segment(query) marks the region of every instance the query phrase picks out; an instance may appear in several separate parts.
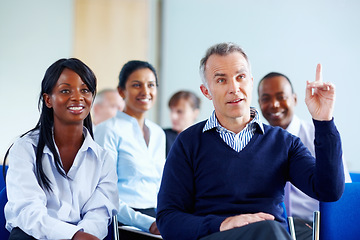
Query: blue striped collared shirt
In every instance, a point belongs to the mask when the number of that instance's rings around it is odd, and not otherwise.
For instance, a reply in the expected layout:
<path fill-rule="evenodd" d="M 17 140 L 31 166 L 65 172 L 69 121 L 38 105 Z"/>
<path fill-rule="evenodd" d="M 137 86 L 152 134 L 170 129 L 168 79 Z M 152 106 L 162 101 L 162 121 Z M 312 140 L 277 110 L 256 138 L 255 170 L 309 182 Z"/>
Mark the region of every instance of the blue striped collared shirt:
<path fill-rule="evenodd" d="M 262 133 L 264 133 L 263 125 L 261 121 L 258 113 L 255 108 L 251 107 L 250 110 L 250 116 L 252 120 L 248 123 L 242 131 L 236 134 L 232 132 L 221 126 L 217 119 L 214 111 L 207 121 L 203 129 L 203 132 L 207 131 L 216 127 L 216 131 L 220 134 L 220 136 L 226 144 L 236 151 L 239 152 L 249 143 L 255 132 L 258 126 Z"/>

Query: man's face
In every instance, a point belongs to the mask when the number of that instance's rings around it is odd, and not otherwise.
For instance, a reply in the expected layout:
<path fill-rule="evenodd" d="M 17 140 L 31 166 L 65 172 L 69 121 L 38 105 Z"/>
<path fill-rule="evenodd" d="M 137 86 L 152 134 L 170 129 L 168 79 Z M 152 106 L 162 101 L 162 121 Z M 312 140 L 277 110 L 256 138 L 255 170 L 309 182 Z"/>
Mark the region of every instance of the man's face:
<path fill-rule="evenodd" d="M 248 122 L 250 119 L 250 111 L 251 97 L 253 82 L 248 63 L 241 53 L 237 52 L 233 52 L 225 56 L 216 55 L 216 54 L 210 56 L 207 61 L 205 68 L 205 77 L 207 81 L 208 87 L 207 89 L 203 84 L 201 87 L 201 91 L 208 99 L 212 100 L 217 118 L 224 127 L 232 127 L 238 123 Z"/>
<path fill-rule="evenodd" d="M 294 111 L 297 101 L 296 93 L 292 93 L 291 86 L 287 79 L 282 76 L 277 76 L 275 77 L 267 78 L 262 81 L 259 87 L 259 104 L 264 118 L 268 121 L 270 125 L 275 126 L 279 126 L 284 129 L 286 129 L 290 123 L 293 117 Z"/>
<path fill-rule="evenodd" d="M 176 103 L 177 104 L 170 107 L 170 116 L 172 124 L 172 129 L 179 133 L 181 132 L 193 124 L 195 121 L 199 112 L 199 109 L 193 109 L 190 104 L 189 100 L 182 98 Z"/>
<path fill-rule="evenodd" d="M 104 120 L 115 116 L 117 111 L 121 111 L 124 109 L 124 105 L 125 105 L 124 101 L 121 97 L 118 92 L 114 91 L 115 92 L 109 92 L 105 93 L 103 102 L 102 103 L 102 110 L 101 114 L 104 116 Z"/>
<path fill-rule="evenodd" d="M 102 122 L 115 116 L 118 110 L 119 111 L 123 111 L 125 104 L 124 100 L 121 97 L 118 92 L 114 91 L 109 91 L 104 93 L 102 101 L 98 102 L 93 105 L 93 123 L 96 125 Z"/>

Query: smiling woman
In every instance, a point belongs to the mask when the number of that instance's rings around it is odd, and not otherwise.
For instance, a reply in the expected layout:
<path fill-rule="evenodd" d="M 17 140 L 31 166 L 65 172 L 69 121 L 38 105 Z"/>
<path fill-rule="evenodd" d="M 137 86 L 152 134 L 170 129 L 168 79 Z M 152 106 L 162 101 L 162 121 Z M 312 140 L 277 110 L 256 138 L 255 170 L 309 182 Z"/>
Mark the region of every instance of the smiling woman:
<path fill-rule="evenodd" d="M 43 95 L 46 106 L 54 110 L 54 124 L 58 126 L 66 125 L 67 123 L 72 124 L 77 121 L 82 122 L 89 114 L 93 98 L 94 92 L 91 92 L 87 86 L 78 74 L 72 70 L 65 68 L 60 76 L 51 93 L 51 94 L 44 93 Z"/>
<path fill-rule="evenodd" d="M 144 117 L 141 116 L 152 107 L 156 99 L 157 93 L 156 82 L 156 78 L 154 74 L 151 70 L 147 68 L 142 68 L 144 69 L 139 69 L 130 74 L 125 85 L 125 88 L 119 88 L 120 95 L 124 98 L 125 102 L 125 107 L 124 112 L 140 120 Z"/>
<path fill-rule="evenodd" d="M 111 153 L 112 160 L 117 163 L 118 185 L 120 200 L 120 210 L 118 215 L 118 219 L 122 224 L 133 226 L 154 234 L 159 234 L 155 220 L 155 212 L 157 195 L 162 175 L 162 171 L 165 160 L 165 134 L 160 126 L 145 118 L 146 113 L 153 106 L 156 99 L 158 82 L 156 72 L 153 66 L 147 62 L 141 61 L 130 61 L 123 66 L 119 75 L 119 81 L 118 90 L 125 102 L 125 107 L 123 112 L 118 112 L 116 116 L 96 126 L 95 133 L 95 140 Z"/>
<path fill-rule="evenodd" d="M 117 211 L 118 196 L 116 186 L 116 173 L 113 167 L 113 162 L 109 161 L 107 152 L 96 144 L 93 139 L 91 118 L 89 113 L 96 90 L 96 79 L 91 69 L 78 59 L 72 58 L 58 60 L 48 68 L 43 79 L 39 103 L 41 110 L 40 118 L 36 126 L 15 142 L 8 152 L 9 167 L 7 173 L 7 186 L 8 202 L 4 209 L 7 221 L 6 228 L 11 231 L 9 239 L 85 239 L 94 240 L 103 239 L 107 234 L 107 226 L 111 218 Z M 91 176 L 92 181 L 88 181 L 87 176 Z"/>

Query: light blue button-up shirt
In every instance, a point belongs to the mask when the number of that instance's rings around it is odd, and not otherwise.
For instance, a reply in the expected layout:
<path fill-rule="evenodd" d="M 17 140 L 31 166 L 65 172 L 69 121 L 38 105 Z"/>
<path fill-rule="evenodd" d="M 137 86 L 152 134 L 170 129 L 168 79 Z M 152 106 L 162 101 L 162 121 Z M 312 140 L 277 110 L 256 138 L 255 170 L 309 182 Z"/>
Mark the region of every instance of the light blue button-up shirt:
<path fill-rule="evenodd" d="M 126 225 L 134 226 L 143 230 L 148 231 L 155 218 L 149 216 L 133 210 L 133 208 L 139 209 L 156 208 L 157 204 L 157 195 L 160 185 L 165 159 L 165 134 L 161 127 L 145 118 L 145 124 L 148 128 L 150 132 L 150 138 L 149 145 L 147 146 L 141 129 L 136 119 L 123 112 L 118 112 L 116 116 L 96 126 L 95 131 L 95 141 L 108 150 L 111 156 L 117 163 L 116 167 L 118 176 L 118 185 L 120 204 L 120 209 L 118 215 L 118 221 Z"/>
<path fill-rule="evenodd" d="M 73 164 L 67 174 L 68 178 L 61 176 L 55 167 L 54 156 L 46 145 L 43 152 L 43 170 L 51 182 L 52 192 L 44 191 L 39 185 L 35 174 L 36 150 L 39 131 L 32 132 L 17 140 L 10 150 L 8 157 L 9 166 L 6 177 L 8 201 L 5 207 L 6 227 L 10 232 L 13 227 L 19 227 L 26 233 L 37 239 L 71 239 L 77 231 L 82 230 L 103 239 L 107 234 L 107 228 L 112 216 L 116 214 L 118 209 L 118 195 L 116 185 L 117 178 L 113 163 L 106 151 L 94 142 L 86 128 L 84 128 L 85 139 L 74 160 Z"/>

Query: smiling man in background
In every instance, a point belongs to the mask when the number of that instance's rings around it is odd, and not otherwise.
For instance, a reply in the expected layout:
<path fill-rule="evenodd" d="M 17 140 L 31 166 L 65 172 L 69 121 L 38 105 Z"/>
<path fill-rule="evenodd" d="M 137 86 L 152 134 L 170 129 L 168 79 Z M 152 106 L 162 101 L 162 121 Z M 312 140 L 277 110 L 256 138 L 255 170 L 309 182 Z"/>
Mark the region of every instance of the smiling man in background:
<path fill-rule="evenodd" d="M 297 96 L 294 90 L 291 82 L 288 77 L 283 74 L 275 72 L 271 72 L 263 77 L 260 81 L 258 87 L 259 104 L 262 114 L 271 126 L 278 126 L 286 130 L 292 134 L 299 137 L 303 143 L 309 150 L 314 157 L 315 155 L 315 149 L 314 142 L 315 132 L 314 125 L 309 122 L 303 121 L 295 113 L 295 107 L 297 103 Z M 297 240 L 311 240 L 313 232 L 312 228 L 313 216 L 313 212 L 319 210 L 319 201 L 308 196 L 293 185 L 288 182 L 285 189 L 285 201 L 288 215 L 293 216 Z M 343 161 L 344 166 L 345 182 L 352 182 L 348 171 L 346 167 L 345 161 Z"/>

